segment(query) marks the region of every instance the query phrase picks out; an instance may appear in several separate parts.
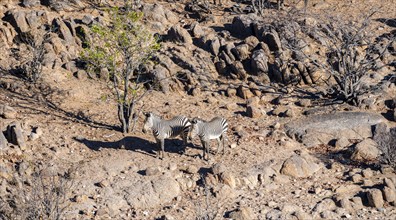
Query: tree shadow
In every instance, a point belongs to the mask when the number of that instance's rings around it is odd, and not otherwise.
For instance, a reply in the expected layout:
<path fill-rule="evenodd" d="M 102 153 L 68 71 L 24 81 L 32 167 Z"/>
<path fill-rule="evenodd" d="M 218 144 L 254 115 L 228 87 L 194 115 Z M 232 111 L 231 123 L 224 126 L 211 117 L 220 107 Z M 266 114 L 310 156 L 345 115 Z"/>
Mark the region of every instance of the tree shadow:
<path fill-rule="evenodd" d="M 90 149 L 95 151 L 99 151 L 103 148 L 114 149 L 119 149 L 124 148 L 128 150 L 140 153 L 154 157 L 156 157 L 158 151 L 160 150 L 157 144 L 148 140 L 143 139 L 139 137 L 133 136 L 128 136 L 130 137 L 125 137 L 117 141 L 108 141 L 110 142 L 105 141 L 91 140 L 83 138 L 76 137 L 72 138 L 76 141 L 81 143 L 85 145 Z M 184 154 L 185 148 L 183 145 L 183 141 L 179 139 L 165 139 L 165 153 L 180 154 Z"/>

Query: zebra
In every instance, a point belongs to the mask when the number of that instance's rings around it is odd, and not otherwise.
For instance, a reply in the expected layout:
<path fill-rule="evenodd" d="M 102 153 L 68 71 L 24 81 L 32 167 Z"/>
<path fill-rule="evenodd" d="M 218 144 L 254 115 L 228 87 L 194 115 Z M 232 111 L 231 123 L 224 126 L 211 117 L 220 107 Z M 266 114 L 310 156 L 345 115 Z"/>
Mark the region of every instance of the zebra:
<path fill-rule="evenodd" d="M 224 155 L 225 151 L 225 147 L 224 142 L 227 137 L 228 123 L 226 119 L 220 117 L 216 117 L 209 121 L 205 121 L 199 118 L 193 118 L 191 121 L 191 127 L 189 136 L 191 140 L 197 136 L 200 138 L 203 148 L 203 159 L 206 160 L 206 154 L 209 161 L 209 156 L 210 140 L 215 139 L 218 141 L 217 152 L 219 154 L 220 144 L 222 144 L 223 150 L 222 149 Z"/>
<path fill-rule="evenodd" d="M 169 120 L 162 119 L 161 117 L 151 112 L 147 112 L 143 114 L 145 115 L 145 119 L 143 129 L 143 133 L 147 133 L 148 130 L 152 130 L 154 136 L 157 144 L 161 150 L 157 155 L 160 159 L 164 159 L 164 145 L 165 139 L 178 136 L 180 135 L 183 139 L 184 147 L 188 144 L 187 143 L 188 134 L 191 124 L 188 118 L 183 116 L 177 116 Z"/>

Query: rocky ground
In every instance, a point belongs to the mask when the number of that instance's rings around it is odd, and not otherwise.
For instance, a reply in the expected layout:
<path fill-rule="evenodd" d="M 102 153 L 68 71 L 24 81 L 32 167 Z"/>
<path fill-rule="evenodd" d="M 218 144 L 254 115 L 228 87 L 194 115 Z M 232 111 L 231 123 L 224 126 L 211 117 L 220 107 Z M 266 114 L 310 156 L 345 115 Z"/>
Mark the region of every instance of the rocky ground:
<path fill-rule="evenodd" d="M 143 1 L 141 8 L 145 13 L 147 25 L 164 39 L 156 60 L 147 68 L 153 77 L 180 76 L 163 81 L 160 91 L 153 91 L 144 99 L 144 110 L 154 112 L 168 118 L 178 115 L 208 119 L 218 116 L 226 117 L 230 125 L 226 154 L 212 154 L 209 161 L 201 160 L 202 150 L 199 140 L 194 140 L 184 149 L 180 138 L 166 141 L 166 159 L 157 159 L 153 135 L 141 133 L 143 117 L 139 117 L 135 131 L 124 135 L 119 131 L 116 104 L 101 75 L 92 78 L 79 66 L 78 59 L 82 46 L 81 30 L 106 17 L 103 9 L 89 6 L 89 1 L 6 1 L 0 2 L 0 42 L 2 53 L 0 62 L 0 124 L 0 209 L 0 219 L 24 219 L 44 201 L 59 201 L 63 219 L 315 219 L 394 219 L 396 215 L 396 174 L 392 168 L 378 162 L 378 143 L 383 131 L 396 126 L 395 103 L 396 86 L 394 81 L 384 79 L 395 74 L 395 65 L 388 66 L 370 74 L 367 84 L 378 85 L 378 89 L 362 98 L 359 106 L 342 103 L 324 104 L 325 94 L 319 70 L 315 70 L 294 56 L 277 56 L 278 52 L 285 51 L 285 39 L 280 31 L 268 33 L 265 25 L 260 27 L 256 15 L 248 14 L 248 1 L 224 1 L 223 6 L 215 6 L 210 2 L 210 14 L 207 8 L 185 1 Z M 53 24 L 57 29 L 46 46 L 42 82 L 34 85 L 21 78 L 16 69 L 24 62 L 18 54 L 27 49 L 17 39 L 23 32 L 43 24 Z M 377 36 L 394 33 L 395 24 L 382 19 L 395 19 L 394 0 L 357 2 L 353 1 L 309 1 L 308 13 L 335 11 L 339 16 L 348 15 L 349 19 L 358 19 L 361 12 L 374 8 L 380 9 L 373 26 Z M 380 63 L 391 63 L 396 61 L 394 44 Z M 302 2 L 296 3 L 286 1 L 285 10 L 304 7 Z M 270 7 L 266 16 L 275 16 L 277 11 Z M 386 43 L 386 38 L 379 38 L 378 45 Z M 51 213 L 60 212 L 51 205 Z"/>

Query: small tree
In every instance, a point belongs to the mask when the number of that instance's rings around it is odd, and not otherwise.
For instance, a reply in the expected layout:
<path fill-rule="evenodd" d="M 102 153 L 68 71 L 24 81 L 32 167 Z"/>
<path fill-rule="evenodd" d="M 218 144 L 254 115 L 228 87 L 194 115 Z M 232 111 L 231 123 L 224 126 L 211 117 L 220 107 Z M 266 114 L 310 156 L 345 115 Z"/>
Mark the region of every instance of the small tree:
<path fill-rule="evenodd" d="M 38 29 L 33 29 L 28 32 L 22 33 L 20 35 L 20 41 L 26 45 L 26 50 L 22 51 L 18 54 L 22 59 L 22 63 L 20 67 L 24 75 L 29 82 L 35 83 L 41 78 L 43 69 L 43 65 L 42 64 L 44 60 L 45 51 L 44 44 L 50 40 L 50 32 L 48 32 L 42 28 L 36 28 Z"/>
<path fill-rule="evenodd" d="M 118 118 L 121 123 L 123 132 L 126 133 L 130 131 L 130 126 L 132 117 L 135 112 L 135 107 L 137 102 L 144 98 L 149 90 L 145 89 L 142 77 L 141 65 L 148 61 L 152 55 L 160 46 L 156 38 L 140 22 L 143 16 L 141 12 L 132 11 L 128 1 L 127 0 L 124 8 L 115 7 L 108 10 L 111 19 L 108 25 L 102 24 L 93 25 L 91 29 L 92 33 L 89 43 L 89 47 L 83 51 L 82 57 L 88 64 L 88 71 L 95 72 L 105 69 L 108 71 L 112 89 L 117 100 L 118 112 Z"/>

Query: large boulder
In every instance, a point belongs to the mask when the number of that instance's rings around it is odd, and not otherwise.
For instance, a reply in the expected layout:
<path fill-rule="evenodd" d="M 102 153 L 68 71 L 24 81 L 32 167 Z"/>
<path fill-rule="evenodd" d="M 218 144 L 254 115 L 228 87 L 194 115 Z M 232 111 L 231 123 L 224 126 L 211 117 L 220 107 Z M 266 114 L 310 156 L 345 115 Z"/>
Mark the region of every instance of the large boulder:
<path fill-rule="evenodd" d="M 170 201 L 179 195 L 181 191 L 178 182 L 174 179 L 170 177 L 164 175 L 159 177 L 152 180 L 144 181 L 144 180 L 134 183 L 129 189 L 124 190 L 130 193 L 124 197 L 130 206 L 136 209 L 140 208 L 144 209 L 157 207 Z"/>
<path fill-rule="evenodd" d="M 296 178 L 305 178 L 311 176 L 316 172 L 321 169 L 321 165 L 314 160 L 311 156 L 307 155 L 299 156 L 301 155 L 293 155 L 284 162 L 280 171 L 282 174 L 290 176 Z"/>
<path fill-rule="evenodd" d="M 188 44 L 192 44 L 192 38 L 190 34 L 189 34 L 187 30 L 178 25 L 175 25 L 168 30 L 168 39 L 171 41 L 175 42 Z"/>
<path fill-rule="evenodd" d="M 332 114 L 313 115 L 302 119 L 288 123 L 285 126 L 286 133 L 291 137 L 303 143 L 308 147 L 316 146 L 320 144 L 328 144 L 330 141 L 342 138 L 361 140 L 372 137 L 372 126 L 381 122 L 385 122 L 387 120 L 378 114 L 362 112 L 340 112 Z"/>
<path fill-rule="evenodd" d="M 258 16 L 254 14 L 250 14 L 246 15 L 235 16 L 230 27 L 229 31 L 234 35 L 242 39 L 243 39 L 252 35 L 254 35 L 254 30 L 253 26 L 256 21 L 260 20 L 259 16 Z"/>

